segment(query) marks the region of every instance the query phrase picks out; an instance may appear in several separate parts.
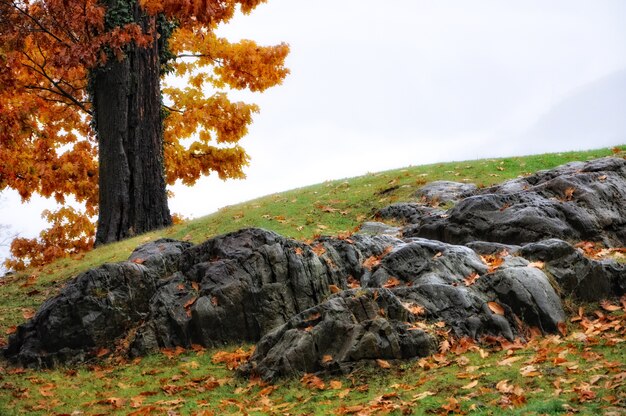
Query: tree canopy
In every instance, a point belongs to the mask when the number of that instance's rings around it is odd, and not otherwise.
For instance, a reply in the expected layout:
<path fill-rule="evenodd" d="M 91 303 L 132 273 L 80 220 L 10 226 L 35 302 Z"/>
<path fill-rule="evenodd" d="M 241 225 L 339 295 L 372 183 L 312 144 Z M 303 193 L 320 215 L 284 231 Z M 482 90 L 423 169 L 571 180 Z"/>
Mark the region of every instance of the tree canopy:
<path fill-rule="evenodd" d="M 216 35 L 216 29 L 231 20 L 239 8 L 244 13 L 250 13 L 262 0 L 0 0 L 0 190 L 15 189 L 26 202 L 34 193 L 51 198 L 64 205 L 70 195 L 83 209 L 64 206 L 59 211 L 43 213 L 52 225 L 37 239 L 17 239 L 12 243 L 13 260 L 8 264 L 15 268 L 47 262 L 52 258 L 84 250 L 92 245 L 95 230 L 92 219 L 98 214 L 98 140 L 94 117 L 93 88 L 95 70 L 107 71 L 112 62 L 124 60 L 130 48 L 147 48 L 155 39 L 159 44 L 160 75 L 172 74 L 185 81 L 176 85 L 162 85 L 163 155 L 166 182 L 172 184 L 179 180 L 190 186 L 201 177 L 215 171 L 222 179 L 244 177 L 243 169 L 249 162 L 248 154 L 237 143 L 246 134 L 253 115 L 260 109 L 254 104 L 231 101 L 228 96 L 229 89 L 263 91 L 280 83 L 289 72 L 284 63 L 289 50 L 288 44 L 261 46 L 251 40 L 232 42 Z M 140 23 L 131 11 L 138 7 L 144 19 Z"/>

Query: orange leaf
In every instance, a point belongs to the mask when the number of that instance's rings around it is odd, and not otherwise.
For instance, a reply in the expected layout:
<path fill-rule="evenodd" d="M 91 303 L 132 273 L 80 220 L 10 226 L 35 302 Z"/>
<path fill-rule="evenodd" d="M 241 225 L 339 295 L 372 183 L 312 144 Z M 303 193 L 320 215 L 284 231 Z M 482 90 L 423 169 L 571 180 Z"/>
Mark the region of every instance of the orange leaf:
<path fill-rule="evenodd" d="M 600 302 L 600 306 L 605 310 L 611 312 L 618 311 L 622 309 L 621 307 L 613 304 L 609 301 L 608 300 L 604 300 Z"/>
<path fill-rule="evenodd" d="M 29 319 L 33 318 L 35 314 L 35 310 L 33 309 L 27 308 L 23 308 L 22 311 L 22 315 L 24 319 Z"/>
<path fill-rule="evenodd" d="M 342 289 L 335 285 L 329 285 L 329 289 L 332 294 L 334 294 L 342 291 Z"/>
<path fill-rule="evenodd" d="M 402 282 L 397 278 L 392 276 L 381 286 L 384 288 L 391 288 L 399 286 Z"/>
<path fill-rule="evenodd" d="M 314 388 L 319 390 L 323 390 L 325 387 L 325 383 L 318 377 L 313 374 L 307 373 L 301 378 L 300 382 L 309 388 Z"/>
<path fill-rule="evenodd" d="M 389 369 L 391 368 L 391 364 L 387 361 L 382 359 L 376 359 L 376 362 L 379 367 L 385 369 Z"/>
<path fill-rule="evenodd" d="M 338 390 L 342 388 L 342 382 L 337 380 L 331 380 L 329 384 L 331 389 L 336 390 Z"/>
<path fill-rule="evenodd" d="M 504 309 L 501 305 L 496 302 L 488 302 L 487 304 L 490 310 L 494 313 L 498 315 L 504 315 L 505 313 Z"/>
<path fill-rule="evenodd" d="M 478 273 L 472 273 L 471 275 L 463 279 L 466 286 L 470 286 L 474 284 L 475 282 L 479 277 Z"/>

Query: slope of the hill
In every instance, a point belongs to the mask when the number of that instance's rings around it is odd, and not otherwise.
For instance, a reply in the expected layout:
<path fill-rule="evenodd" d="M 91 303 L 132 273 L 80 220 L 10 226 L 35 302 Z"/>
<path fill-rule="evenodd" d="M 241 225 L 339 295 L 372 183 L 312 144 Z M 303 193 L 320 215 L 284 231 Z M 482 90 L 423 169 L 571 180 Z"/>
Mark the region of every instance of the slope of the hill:
<path fill-rule="evenodd" d="M 544 392 L 556 390 L 569 395 L 552 404 L 556 413 L 561 405 L 584 402 L 591 409 L 610 408 L 623 402 L 620 395 L 601 403 L 600 398 L 607 399 L 605 391 L 619 390 L 622 367 L 613 365 L 612 358 L 624 354 L 617 345 L 623 336 L 618 333 L 606 342 L 600 335 L 620 328 L 614 324 L 621 320 L 621 306 L 604 304 L 605 312 L 611 312 L 611 317 L 597 315 L 591 327 L 598 333 L 583 334 L 589 341 L 593 335 L 599 338 L 592 352 L 605 359 L 605 364 L 596 369 L 600 378 L 590 385 L 573 388 L 560 387 L 560 376 L 581 374 L 568 367 L 565 373 L 546 370 L 544 382 L 550 380 L 549 387 L 529 389 L 543 371 L 532 371 L 527 367 L 546 363 L 545 358 L 523 363 L 503 357 L 496 363 L 471 357 L 471 350 L 483 356 L 488 354 L 481 347 L 473 345 L 453 345 L 457 357 L 439 356 L 417 365 L 398 365 L 393 375 L 379 373 L 370 384 L 381 383 L 373 387 L 348 379 L 334 380 L 326 386 L 318 379 L 309 376 L 302 383 L 320 393 L 315 394 L 292 385 L 276 386 L 280 393 L 236 380 L 215 368 L 209 372 L 197 371 L 210 364 L 205 358 L 205 350 L 198 348 L 195 356 L 187 354 L 157 370 L 153 356 L 135 364 L 135 378 L 129 379 L 126 371 L 131 371 L 133 364 L 80 368 L 80 375 L 74 370 L 69 371 L 83 389 L 78 398 L 58 381 L 64 371 L 40 372 L 9 369 L 0 371 L 2 387 L 10 393 L 0 405 L 17 412 L 72 413 L 71 407 L 76 401 L 125 414 L 137 409 L 144 414 L 181 408 L 183 414 L 207 410 L 236 413 L 250 406 L 240 394 L 252 390 L 262 402 L 256 409 L 261 413 L 284 410 L 290 414 L 323 409 L 307 402 L 345 413 L 361 413 L 373 410 L 402 410 L 434 393 L 427 401 L 430 411 L 470 410 L 490 395 L 499 395 L 488 404 L 498 412 L 499 407 L 533 408 L 545 400 Z M 306 238 L 319 234 L 347 233 L 382 207 L 396 201 L 410 200 L 416 189 L 433 180 L 448 179 L 488 185 L 574 160 L 581 160 L 608 155 L 610 149 L 573 154 L 549 155 L 499 160 L 463 162 L 404 169 L 342 181 L 336 181 L 269 197 L 222 210 L 219 214 L 89 253 L 82 259 L 67 260 L 41 270 L 3 280 L 0 293 L 4 315 L 0 319 L 3 332 L 12 332 L 14 325 L 31 316 L 40 301 L 55 293 L 67 277 L 94 265 L 126 258 L 130 248 L 160 236 L 199 241 L 219 233 L 248 226 L 271 228 L 285 235 Z M 475 358 L 479 367 L 492 368 L 496 386 L 479 374 L 463 387 L 470 402 L 462 404 L 439 383 L 445 379 L 454 386 L 456 374 L 447 373 L 449 367 L 464 368 Z M 555 349 L 538 341 L 536 345 L 563 358 L 574 353 L 581 336 L 576 339 L 560 339 L 569 346 L 564 349 Z M 408 368 L 430 370 L 437 380 L 416 381 L 403 371 Z M 529 381 L 506 386 L 500 382 L 512 376 L 502 368 L 510 366 Z M 178 372 L 182 373 L 148 381 L 151 371 Z M 209 402 L 195 395 L 214 390 L 217 395 Z M 519 345 L 512 347 L 508 345 L 509 354 L 527 349 Z M 594 383 L 607 378 L 601 394 Z M 582 310 L 576 320 L 590 325 Z M 89 369 L 99 374 L 89 384 Z M 182 351 L 165 351 L 168 355 L 179 356 Z M 555 358 L 552 365 L 568 362 Z M 440 345 L 444 353 L 451 345 Z M 390 364 L 382 361 L 379 366 L 385 368 Z M 419 386 L 434 382 L 423 390 Z"/>

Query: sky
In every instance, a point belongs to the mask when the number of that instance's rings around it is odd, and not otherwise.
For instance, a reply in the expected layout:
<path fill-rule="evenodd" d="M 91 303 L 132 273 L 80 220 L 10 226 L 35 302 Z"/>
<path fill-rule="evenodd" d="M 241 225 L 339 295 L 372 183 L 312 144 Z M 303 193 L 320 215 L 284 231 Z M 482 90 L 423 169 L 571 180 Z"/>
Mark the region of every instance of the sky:
<path fill-rule="evenodd" d="M 245 180 L 222 182 L 213 176 L 200 180 L 192 189 L 179 185 L 172 187 L 171 211 L 192 219 L 210 213 L 220 208 L 256 197 L 325 181 L 423 163 L 593 148 L 626 143 L 626 132 L 621 129 L 624 110 L 597 120 L 581 98 L 574 107 L 579 113 L 591 114 L 584 131 L 596 131 L 594 123 L 605 126 L 597 136 L 577 135 L 577 114 L 549 118 L 567 102 L 576 101 L 576 97 L 590 97 L 624 106 L 626 93 L 607 84 L 592 95 L 580 93 L 626 70 L 626 1 L 620 0 L 423 0 L 269 0 L 248 16 L 238 16 L 218 33 L 232 40 L 248 38 L 263 44 L 289 43 L 292 51 L 286 62 L 292 73 L 283 84 L 262 94 L 238 92 L 232 97 L 259 104 L 261 110 L 241 144 L 252 158 Z M 0 224 L 10 224 L 12 232 L 31 238 L 45 226 L 39 212 L 51 204 L 38 198 L 23 206 L 15 193 L 5 191 L 0 194 Z M 537 130 L 549 123 L 549 137 Z"/>

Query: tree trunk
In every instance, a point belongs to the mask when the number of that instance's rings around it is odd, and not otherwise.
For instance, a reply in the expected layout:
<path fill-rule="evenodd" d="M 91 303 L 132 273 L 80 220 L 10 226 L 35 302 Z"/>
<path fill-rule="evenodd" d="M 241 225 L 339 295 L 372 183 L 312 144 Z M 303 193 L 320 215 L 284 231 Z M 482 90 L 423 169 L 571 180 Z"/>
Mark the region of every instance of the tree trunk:
<path fill-rule="evenodd" d="M 133 6 L 136 21 L 143 25 L 145 32 L 152 28 L 155 35 L 151 48 L 139 48 L 131 44 L 123 61 L 112 58 L 107 66 L 93 74 L 93 101 L 95 112 L 95 123 L 99 146 L 99 214 L 96 238 L 96 245 L 117 241 L 138 234 L 171 225 L 171 218 L 168 206 L 164 175 L 163 154 L 163 138 L 161 108 L 159 49 L 153 17 L 140 16 L 139 7 Z"/>

